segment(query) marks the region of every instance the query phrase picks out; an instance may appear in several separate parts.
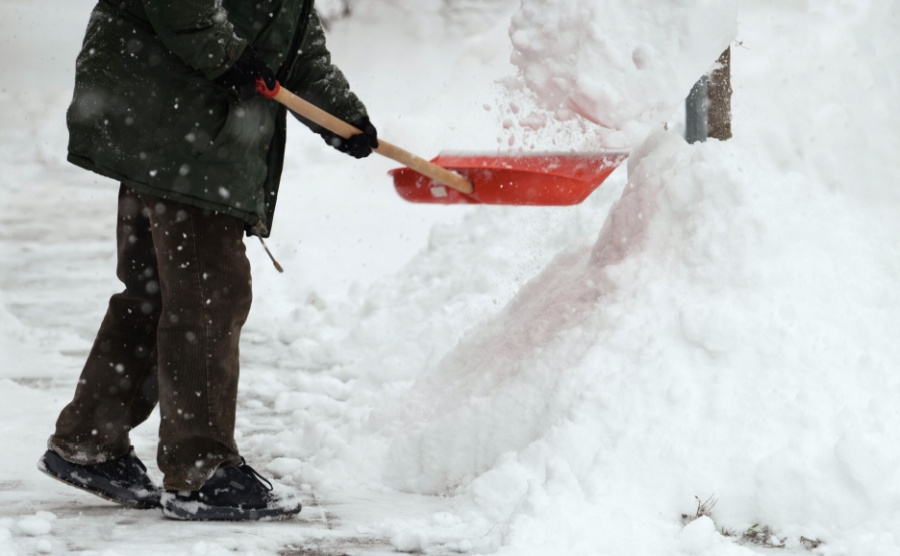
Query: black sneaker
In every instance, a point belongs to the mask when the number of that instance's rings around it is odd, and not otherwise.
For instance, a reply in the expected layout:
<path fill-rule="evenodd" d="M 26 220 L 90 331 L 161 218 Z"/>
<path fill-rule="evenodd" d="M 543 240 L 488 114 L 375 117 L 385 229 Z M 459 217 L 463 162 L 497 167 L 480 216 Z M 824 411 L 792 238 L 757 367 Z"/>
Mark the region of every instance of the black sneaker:
<path fill-rule="evenodd" d="M 165 491 L 162 496 L 162 505 L 164 516 L 175 519 L 197 521 L 226 521 L 279 520 L 286 519 L 300 512 L 302 507 L 299 499 L 292 495 L 280 495 L 273 493 L 272 484 L 243 462 L 241 465 L 228 464 L 218 468 L 212 477 L 197 491 Z"/>
<path fill-rule="evenodd" d="M 72 463 L 64 459 L 56 451 L 48 450 L 38 461 L 38 469 L 49 476 L 67 484 L 91 493 L 107 500 L 136 509 L 148 509 L 159 508 L 161 489 L 154 484 L 148 476 L 144 465 L 131 448 L 127 455 L 96 464 L 83 465 Z"/>

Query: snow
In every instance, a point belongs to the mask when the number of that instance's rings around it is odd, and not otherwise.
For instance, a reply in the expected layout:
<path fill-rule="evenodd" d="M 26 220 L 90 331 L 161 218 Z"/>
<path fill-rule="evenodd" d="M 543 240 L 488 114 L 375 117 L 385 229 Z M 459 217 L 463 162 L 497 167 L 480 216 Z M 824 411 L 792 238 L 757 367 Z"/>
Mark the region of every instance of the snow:
<path fill-rule="evenodd" d="M 900 375 L 900 219 L 900 113 L 894 108 L 900 87 L 897 6 L 876 0 L 805 2 L 725 2 L 499 2 L 477 22 L 458 17 L 445 32 L 443 1 L 363 3 L 330 30 L 329 45 L 386 139 L 427 157 L 440 150 L 577 149 L 616 142 L 634 147 L 628 162 L 582 205 L 571 207 L 438 207 L 404 204 L 391 190 L 388 160 L 349 161 L 297 126 L 292 127 L 282 196 L 269 246 L 288 272 L 277 274 L 260 247 L 247 248 L 254 268 L 254 307 L 243 338 L 237 441 L 249 463 L 305 499 L 301 516 L 287 523 L 199 524 L 167 521 L 157 512 L 125 510 L 46 478 L 33 468 L 61 406 L 67 402 L 110 293 L 116 291 L 113 236 L 115 185 L 66 164 L 64 111 L 71 96 L 72 66 L 91 4 L 85 0 L 41 4 L 16 0 L 0 4 L 4 76 L 0 98 L 0 406 L 0 554 L 459 554 L 657 554 L 723 556 L 756 554 L 900 555 Z M 693 80 L 711 66 L 733 35 L 734 140 L 686 145 L 679 106 Z M 154 476 L 157 416 L 133 434 L 134 445 Z M 738 540 L 755 525 L 768 528 L 777 550 Z M 698 502 L 715 496 L 716 507 L 694 520 Z M 553 70 L 562 81 L 537 79 Z"/>
<path fill-rule="evenodd" d="M 630 2 L 627 10 L 614 0 L 524 0 L 512 20 L 510 36 L 515 49 L 512 59 L 520 71 L 522 82 L 535 94 L 537 105 L 552 112 L 557 120 L 571 118 L 573 113 L 606 127 L 624 130 L 628 146 L 636 146 L 649 130 L 666 121 L 683 101 L 692 86 L 730 44 L 737 34 L 737 0 L 690 0 L 662 3 L 657 0 L 641 0 Z"/>
<path fill-rule="evenodd" d="M 49 512 L 38 512 L 36 515 L 23 518 L 16 523 L 17 529 L 27 536 L 39 536 L 48 535 L 52 529 L 52 522 L 56 520 L 56 516 Z"/>
<path fill-rule="evenodd" d="M 399 552 L 410 553 L 424 553 L 428 545 L 428 538 L 427 533 L 419 530 L 405 531 L 394 535 L 391 539 L 391 543 Z"/>

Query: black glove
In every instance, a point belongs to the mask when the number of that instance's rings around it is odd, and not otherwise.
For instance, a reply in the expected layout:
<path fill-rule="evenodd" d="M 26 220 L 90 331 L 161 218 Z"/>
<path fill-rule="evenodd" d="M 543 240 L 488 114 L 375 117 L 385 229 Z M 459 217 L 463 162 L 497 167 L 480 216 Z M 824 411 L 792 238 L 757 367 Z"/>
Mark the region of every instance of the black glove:
<path fill-rule="evenodd" d="M 340 151 L 358 159 L 364 158 L 370 155 L 373 149 L 378 147 L 377 130 L 371 123 L 368 117 L 364 117 L 360 120 L 353 123 L 354 127 L 363 131 L 346 139 L 325 129 L 319 132 L 326 143 Z"/>
<path fill-rule="evenodd" d="M 261 79 L 269 90 L 274 90 L 277 85 L 277 79 L 271 68 L 248 45 L 236 62 L 223 74 L 213 81 L 230 92 L 239 100 L 247 100 L 257 93 L 257 78 Z"/>

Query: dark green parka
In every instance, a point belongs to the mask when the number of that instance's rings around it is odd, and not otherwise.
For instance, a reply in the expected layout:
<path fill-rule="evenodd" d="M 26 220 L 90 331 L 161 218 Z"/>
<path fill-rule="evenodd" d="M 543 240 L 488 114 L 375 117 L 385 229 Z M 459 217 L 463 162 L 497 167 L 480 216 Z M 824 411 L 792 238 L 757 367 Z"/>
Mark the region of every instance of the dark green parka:
<path fill-rule="evenodd" d="M 348 122 L 358 121 L 367 114 L 340 71 L 332 65 L 321 25 L 311 0 L 100 0 L 92 14 L 77 62 L 74 97 L 66 118 L 70 134 L 68 160 L 76 165 L 117 180 L 138 191 L 233 215 L 245 221 L 249 232 L 266 237 L 271 227 L 285 151 L 286 109 L 277 103 L 258 96 L 240 103 L 211 81 L 226 71 L 249 44 L 271 66 L 285 87 Z"/>

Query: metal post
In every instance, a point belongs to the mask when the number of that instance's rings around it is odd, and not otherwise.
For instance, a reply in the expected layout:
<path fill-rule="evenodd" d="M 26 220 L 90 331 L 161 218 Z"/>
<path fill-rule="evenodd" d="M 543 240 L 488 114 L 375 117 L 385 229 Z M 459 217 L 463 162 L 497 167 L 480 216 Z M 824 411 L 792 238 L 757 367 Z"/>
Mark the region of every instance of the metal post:
<path fill-rule="evenodd" d="M 685 138 L 688 143 L 702 142 L 707 140 L 708 134 L 708 108 L 709 104 L 708 95 L 708 77 L 704 76 L 695 84 L 686 100 L 686 119 Z"/>
<path fill-rule="evenodd" d="M 729 47 L 719 58 L 715 68 L 709 75 L 708 96 L 709 100 L 708 117 L 708 137 L 724 141 L 732 138 L 732 122 L 731 99 L 733 92 L 731 84 L 731 50 Z"/>

